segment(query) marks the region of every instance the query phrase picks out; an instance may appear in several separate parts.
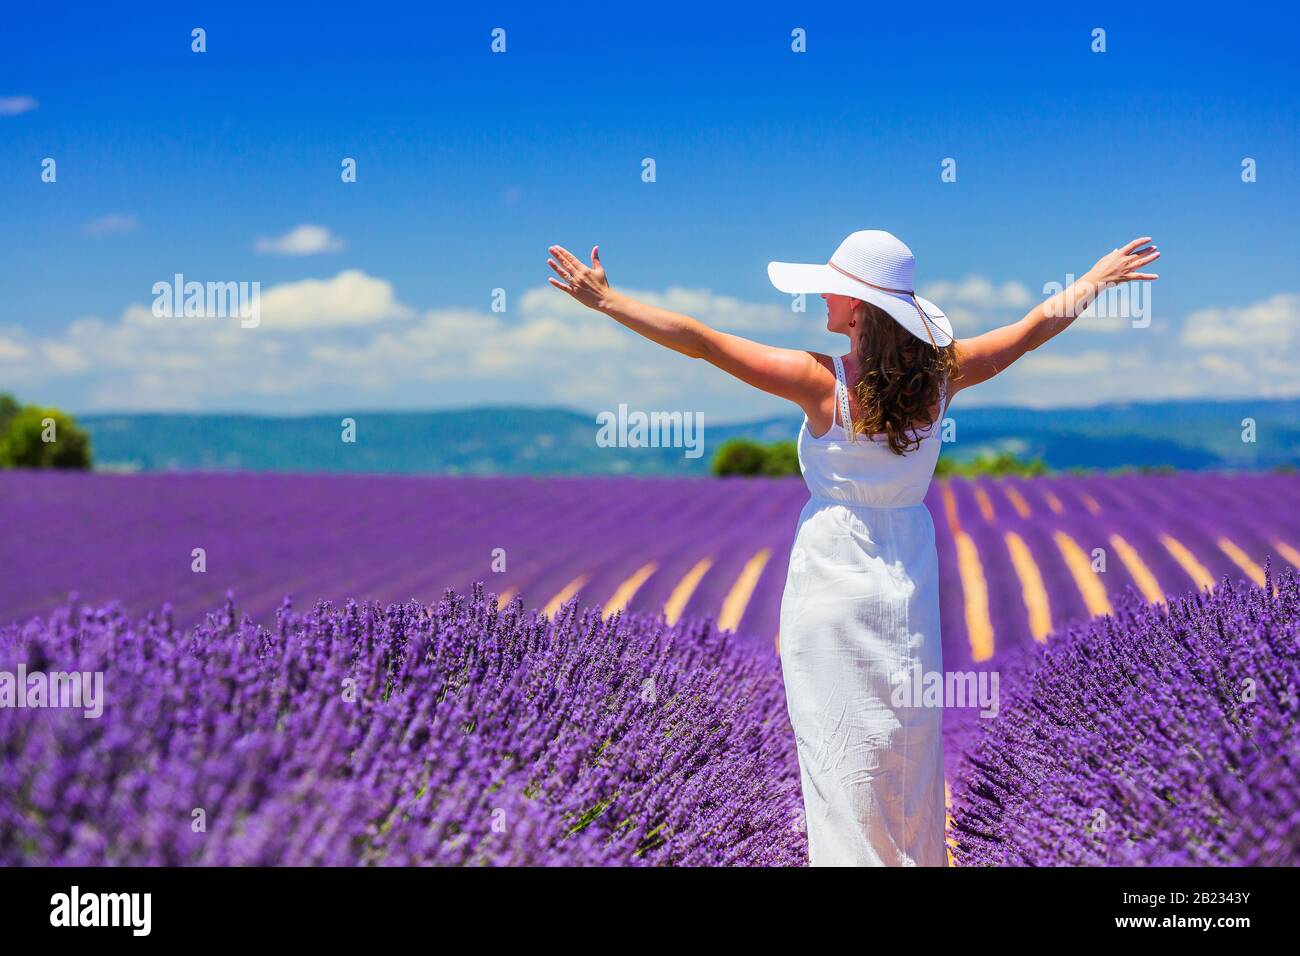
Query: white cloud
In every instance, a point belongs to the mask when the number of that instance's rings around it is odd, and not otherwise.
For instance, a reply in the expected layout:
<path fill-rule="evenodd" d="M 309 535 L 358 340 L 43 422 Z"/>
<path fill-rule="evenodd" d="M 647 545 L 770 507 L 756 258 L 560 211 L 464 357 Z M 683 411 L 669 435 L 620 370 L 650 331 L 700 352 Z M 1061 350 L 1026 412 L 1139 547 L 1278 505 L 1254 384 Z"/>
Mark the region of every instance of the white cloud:
<path fill-rule="evenodd" d="M 999 284 L 983 276 L 972 275 L 958 281 L 940 280 L 928 284 L 919 289 L 919 294 L 935 303 L 945 312 L 957 336 L 962 337 L 980 333 L 1020 318 L 1035 299 L 1027 287 L 1017 281 L 1005 281 Z"/>
<path fill-rule="evenodd" d="M 412 309 L 396 300 L 392 284 L 388 281 L 370 276 L 359 270 L 345 270 L 329 280 L 308 279 L 272 287 L 261 294 L 260 305 L 262 327 L 276 331 L 316 329 L 327 327 L 372 325 L 390 319 L 408 318 L 414 314 Z"/>
<path fill-rule="evenodd" d="M 958 281 L 940 280 L 923 287 L 919 293 L 943 308 L 959 338 L 981 333 L 1020 319 L 1034 305 L 1059 290 L 1060 286 L 1045 288 L 1041 295 L 1036 295 L 1022 283 L 1015 281 L 997 283 L 983 276 L 973 275 Z M 1072 326 L 1072 333 L 1118 333 L 1134 328 L 1133 322 L 1152 316 L 1152 285 L 1144 283 L 1130 283 L 1104 290 Z"/>
<path fill-rule="evenodd" d="M 1219 354 L 1206 354 L 1199 357 L 1199 364 L 1201 368 L 1221 379 L 1232 379 L 1239 385 L 1250 382 L 1253 373 L 1250 367 L 1235 357 L 1230 357 Z"/>
<path fill-rule="evenodd" d="M 1084 350 L 1070 349 L 1066 346 L 1055 351 L 1033 351 L 1025 355 L 1020 361 L 1017 371 L 1023 374 L 1046 377 L 1072 377 L 1076 379 L 1093 377 L 1109 372 L 1115 367 L 1119 357 L 1113 353 L 1096 349 Z"/>
<path fill-rule="evenodd" d="M 821 325 L 816 316 L 824 315 L 824 304 L 812 295 L 805 300 L 808 311 L 796 314 L 788 303 L 752 303 L 702 289 L 691 289 L 673 286 L 661 292 L 631 289 L 620 289 L 623 293 L 651 305 L 692 316 L 710 326 L 737 333 L 746 332 L 761 338 L 820 329 Z M 520 310 L 526 315 L 548 314 L 556 316 L 583 317 L 594 314 L 575 300 L 548 285 L 526 290 L 519 299 Z"/>
<path fill-rule="evenodd" d="M 41 348 L 43 358 L 48 365 L 62 374 L 74 374 L 83 372 L 90 368 L 90 362 L 76 347 L 56 340 L 44 341 Z"/>
<path fill-rule="evenodd" d="M 463 307 L 418 311 L 399 301 L 391 282 L 350 269 L 328 279 L 309 279 L 271 287 L 261 295 L 261 326 L 244 330 L 236 319 L 156 318 L 146 303 L 130 305 L 116 321 L 80 318 L 55 335 L 36 336 L 15 328 L 0 328 L 0 379 L 27 397 L 80 409 L 140 409 L 237 408 L 285 411 L 348 407 L 421 407 L 474 404 L 566 405 L 589 409 L 631 407 L 701 411 L 715 421 L 793 412 L 786 403 L 759 393 L 706 365 L 648 343 L 604 315 L 588 310 L 549 286 L 530 287 L 511 297 L 505 314 Z M 960 395 L 958 406 L 1007 402 L 1036 407 L 1179 397 L 1295 394 L 1300 342 L 1228 352 L 1197 329 L 1221 327 L 1223 320 L 1274 329 L 1300 296 L 1277 296 L 1254 305 L 1201 311 L 1189 317 L 1182 341 L 1161 323 L 1129 333 L 1117 344 L 1067 331 L 990 384 Z M 699 317 L 713 326 L 770 342 L 795 333 L 823 352 L 844 346 L 808 314 L 793 314 L 784 304 L 755 304 L 697 288 L 628 294 Z"/>
<path fill-rule="evenodd" d="M 346 271 L 329 280 L 305 280 L 271 288 L 261 294 L 261 325 L 243 330 L 237 319 L 155 317 L 147 304 L 132 304 L 115 323 L 96 318 L 78 319 L 60 334 L 43 339 L 0 329 L 0 375 L 41 390 L 76 388 L 84 398 L 66 403 L 76 408 L 125 410 L 252 407 L 297 410 L 360 402 L 373 406 L 414 407 L 466 402 L 614 406 L 623 401 L 647 407 L 724 411 L 732 418 L 784 411 L 784 403 L 763 396 L 699 363 L 644 341 L 609 318 L 586 309 L 549 286 L 525 289 L 504 313 L 466 309 L 433 309 L 420 314 L 398 301 L 389 282 L 356 271 Z M 754 305 L 701 290 L 673 289 L 645 297 L 685 309 L 725 327 L 770 320 L 789 323 L 781 306 Z"/>
<path fill-rule="evenodd" d="M 0 361 L 9 361 L 13 362 L 25 360 L 30 356 L 30 349 L 15 338 L 0 337 Z"/>
<path fill-rule="evenodd" d="M 261 295 L 261 324 L 256 328 L 242 329 L 238 318 L 156 317 L 148 304 L 129 305 L 116 323 L 93 317 L 75 320 L 62 333 L 42 339 L 16 329 L 0 329 L 0 378 L 28 391 L 46 391 L 60 383 L 78 387 L 83 396 L 77 407 L 120 409 L 183 409 L 205 407 L 264 406 L 270 396 L 276 401 L 323 386 L 332 389 L 353 387 L 348 375 L 328 378 L 306 356 L 321 335 L 335 335 L 347 348 L 345 338 L 384 321 L 412 317 L 414 311 L 396 300 L 391 283 L 351 269 L 327 280 L 306 280 L 272 287 Z M 373 389 L 380 390 L 386 383 L 382 366 L 373 380 Z"/>
<path fill-rule="evenodd" d="M 82 236 L 93 238 L 134 233 L 139 229 L 139 223 L 135 216 L 127 214 L 109 214 L 90 221 L 82 227 Z"/>
<path fill-rule="evenodd" d="M 1189 314 L 1178 329 L 1156 319 L 1148 329 L 1134 329 L 1126 318 L 1114 326 L 1125 332 L 1123 342 L 1112 347 L 1079 349 L 1075 333 L 1084 327 L 1085 318 L 1043 347 L 1025 356 L 993 389 L 979 388 L 968 397 L 979 404 L 995 401 L 1038 407 L 1097 404 L 1105 401 L 1192 398 L 1280 397 L 1300 394 L 1295 369 L 1300 363 L 1300 294 L 1278 294 L 1247 305 L 1206 308 Z M 1100 320 L 1093 320 L 1089 326 L 1095 330 Z"/>
<path fill-rule="evenodd" d="M 0 116 L 14 116 L 37 109 L 39 104 L 33 97 L 24 95 L 0 97 Z"/>
<path fill-rule="evenodd" d="M 789 304 L 753 304 L 707 291 L 671 287 L 662 293 L 642 292 L 632 294 L 652 305 L 691 315 L 710 325 L 736 332 L 747 331 L 759 334 L 806 329 L 812 321 L 814 327 L 819 327 L 815 319 L 810 319 L 810 315 L 817 316 L 824 314 L 824 305 L 818 297 L 809 297 L 804 301 L 808 311 L 801 313 L 794 312 Z"/>
<path fill-rule="evenodd" d="M 1300 341 L 1300 294 L 1277 294 L 1270 298 L 1241 307 L 1209 308 L 1198 310 L 1187 317 L 1182 330 L 1181 341 L 1185 344 L 1196 348 L 1261 350 L 1291 347 Z"/>
<path fill-rule="evenodd" d="M 925 286 L 920 294 L 943 307 L 946 303 L 984 310 L 1003 309 L 1023 309 L 1035 300 L 1029 289 L 1020 282 L 1008 281 L 997 284 L 985 277 L 973 275 L 959 281 L 940 280 Z"/>
<path fill-rule="evenodd" d="M 333 235 L 327 227 L 311 224 L 303 224 L 278 237 L 259 237 L 255 243 L 255 251 L 262 253 L 289 256 L 303 256 L 340 251 L 344 245 L 343 240 Z"/>

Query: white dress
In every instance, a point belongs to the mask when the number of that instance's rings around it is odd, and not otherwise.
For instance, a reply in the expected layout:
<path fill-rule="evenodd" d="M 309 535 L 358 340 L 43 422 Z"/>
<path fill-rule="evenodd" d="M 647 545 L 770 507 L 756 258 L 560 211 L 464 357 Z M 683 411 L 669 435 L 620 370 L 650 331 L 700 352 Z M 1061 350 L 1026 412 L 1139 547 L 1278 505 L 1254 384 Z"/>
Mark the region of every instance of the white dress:
<path fill-rule="evenodd" d="M 942 673 L 937 555 L 932 517 L 923 502 L 940 452 L 941 426 L 937 423 L 918 430 L 921 447 L 902 456 L 892 453 L 883 438 L 849 435 L 842 423 L 851 421 L 842 360 L 835 356 L 837 412 L 830 430 L 820 438 L 810 434 L 806 417 L 798 439 L 799 464 L 811 496 L 800 515 L 781 606 L 780 655 L 790 718 L 796 735 L 811 865 L 946 866 L 942 706 L 915 706 L 923 694 L 914 686 L 925 674 Z M 946 388 L 940 392 L 940 421 L 946 409 Z"/>

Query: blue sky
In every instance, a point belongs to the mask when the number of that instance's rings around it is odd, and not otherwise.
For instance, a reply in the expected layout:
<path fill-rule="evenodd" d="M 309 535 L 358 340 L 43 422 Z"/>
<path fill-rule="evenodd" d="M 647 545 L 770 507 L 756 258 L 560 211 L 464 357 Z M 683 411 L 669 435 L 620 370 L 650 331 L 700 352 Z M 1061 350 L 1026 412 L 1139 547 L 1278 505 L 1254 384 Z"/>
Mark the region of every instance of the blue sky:
<path fill-rule="evenodd" d="M 600 410 L 625 402 L 745 419 L 781 406 L 577 310 L 546 286 L 545 246 L 556 241 L 584 253 L 597 241 L 614 284 L 692 308 L 704 320 L 780 344 L 834 351 L 817 305 L 798 316 L 765 279 L 768 259 L 823 261 L 853 229 L 888 228 L 917 253 L 919 282 L 968 335 L 1019 317 L 1043 291 L 1134 235 L 1154 235 L 1164 254 L 1148 327 L 1086 321 L 963 401 L 1086 404 L 1118 398 L 1297 394 L 1300 176 L 1295 11 L 1221 20 L 1177 6 L 1096 5 L 1063 14 L 1038 4 L 969 9 L 754 3 L 721 14 L 698 5 L 501 5 L 488 9 L 313 4 L 296 10 L 228 4 L 13 7 L 0 40 L 0 389 L 78 410 L 140 408 L 285 410 L 452 406 L 493 400 Z M 266 323 L 252 331 L 216 319 L 147 321 L 152 285 L 180 271 L 187 279 L 261 282 Z M 341 158 L 357 159 L 357 183 L 340 182 Z M 191 28 L 207 30 L 207 53 L 191 53 Z M 792 28 L 807 30 L 807 53 L 790 51 Z M 489 51 L 493 27 L 506 29 L 506 53 Z M 57 183 L 41 182 L 43 158 L 57 160 Z M 507 312 L 491 313 L 492 289 L 506 289 Z M 655 158 L 657 182 L 641 182 L 642 158 Z M 957 160 L 957 182 L 940 181 L 943 159 Z M 1242 183 L 1244 157 L 1256 160 L 1258 181 Z M 1090 50 L 1095 27 L 1106 29 L 1106 53 Z"/>

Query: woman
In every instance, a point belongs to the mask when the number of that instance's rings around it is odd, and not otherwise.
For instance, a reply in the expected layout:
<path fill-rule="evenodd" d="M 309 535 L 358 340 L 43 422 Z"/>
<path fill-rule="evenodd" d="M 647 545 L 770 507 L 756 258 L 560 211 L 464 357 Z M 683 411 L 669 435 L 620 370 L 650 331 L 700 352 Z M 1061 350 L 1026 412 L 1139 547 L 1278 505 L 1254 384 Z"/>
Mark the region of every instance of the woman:
<path fill-rule="evenodd" d="M 799 463 L 811 495 L 799 518 L 781 609 L 781 663 L 799 759 L 811 865 L 946 865 L 942 706 L 920 706 L 908 686 L 942 670 L 934 522 L 923 503 L 939 453 L 941 421 L 955 392 L 986 381 L 1069 326 L 1105 286 L 1158 277 L 1140 270 L 1160 256 L 1148 238 L 1137 239 L 1103 257 L 1084 277 L 1012 324 L 958 341 L 941 309 L 915 294 L 913 253 L 886 231 L 861 231 L 847 237 L 827 264 L 769 263 L 769 278 L 784 293 L 820 293 L 827 304 L 827 329 L 848 336 L 852 347 L 842 356 L 773 347 L 709 328 L 690 317 L 639 302 L 611 290 L 595 247 L 589 267 L 560 246 L 551 246 L 552 285 L 660 345 L 709 362 L 746 383 L 794 402 L 806 413 L 798 442 Z"/>

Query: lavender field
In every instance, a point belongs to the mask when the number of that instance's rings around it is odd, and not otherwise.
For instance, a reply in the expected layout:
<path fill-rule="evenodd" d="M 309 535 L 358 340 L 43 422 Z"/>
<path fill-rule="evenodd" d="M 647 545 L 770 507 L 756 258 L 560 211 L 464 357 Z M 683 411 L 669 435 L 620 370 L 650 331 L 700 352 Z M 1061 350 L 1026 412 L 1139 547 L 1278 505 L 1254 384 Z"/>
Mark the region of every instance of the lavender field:
<path fill-rule="evenodd" d="M 806 491 L 799 480 L 442 478 L 248 474 L 151 474 L 134 476 L 0 472 L 0 623 L 23 620 L 65 604 L 71 592 L 92 603 L 119 601 L 134 616 L 168 602 L 178 623 L 194 624 L 232 592 L 241 610 L 264 622 L 287 593 L 303 606 L 319 600 L 434 601 L 447 588 L 467 589 L 476 580 L 504 598 L 520 595 L 527 607 L 552 610 L 571 597 L 586 605 L 686 618 L 712 618 L 723 630 L 736 630 L 756 651 L 771 651 L 776 637 L 789 547 Z M 941 578 L 945 661 L 950 668 L 991 660 L 997 650 L 1041 643 L 1051 631 L 1108 611 L 1130 586 L 1152 601 L 1215 584 L 1224 577 L 1261 583 L 1263 562 L 1300 565 L 1300 478 L 1288 475 L 1183 475 L 935 481 L 926 503 L 935 519 Z M 206 571 L 192 571 L 194 548 L 204 549 Z M 1092 570 L 1097 548 L 1106 562 Z"/>
<path fill-rule="evenodd" d="M 633 479 L 480 479 L 212 474 L 130 476 L 0 472 L 0 666 L 75 666 L 113 674 L 113 706 L 101 722 L 0 708 L 3 782 L 0 863 L 799 863 L 803 855 L 797 780 L 774 647 L 789 544 L 806 493 L 800 481 Z M 1300 482 L 1288 475 L 1187 475 L 935 481 L 929 500 L 939 547 L 945 669 L 995 668 L 1005 674 L 1011 705 L 996 721 L 979 721 L 973 707 L 944 713 L 953 859 L 964 864 L 1285 861 L 1297 852 L 1287 781 L 1261 770 L 1294 734 L 1286 680 L 1296 667 L 1292 641 L 1300 600 L 1292 571 L 1275 603 L 1262 584 L 1300 562 Z M 1224 689 L 1190 696 L 1178 682 L 1223 669 L 1269 683 L 1265 705 L 1225 715 Z M 1189 754 L 1201 753 L 1220 740 L 1226 776 L 1209 791 L 1199 788 L 1177 820 L 1150 799 L 1207 773 Z M 1035 728 L 1046 702 L 1063 714 L 1094 713 L 1101 698 L 1112 710 L 1073 721 L 1091 753 L 1127 753 L 1126 764 L 1078 762 L 1079 740 Z M 1284 822 L 1245 833 L 1251 805 L 1228 786 L 1243 773 L 1269 787 Z M 209 840 L 175 835 L 199 792 L 217 808 Z M 1092 805 L 1131 818 L 1104 839 L 1075 840 Z M 1135 825 L 1195 828 L 1195 841 L 1132 841 Z M 1034 817 L 1024 773 L 1051 789 L 1058 810 Z M 1128 714 L 1152 720 L 1151 752 L 1125 744 Z M 338 706 L 340 680 L 362 689 L 356 709 Z M 1127 796 L 1107 791 L 1108 773 L 1136 780 Z M 1122 663 L 1089 675 L 1103 646 Z M 1113 681 L 1139 671 L 1148 675 L 1119 694 Z"/>

